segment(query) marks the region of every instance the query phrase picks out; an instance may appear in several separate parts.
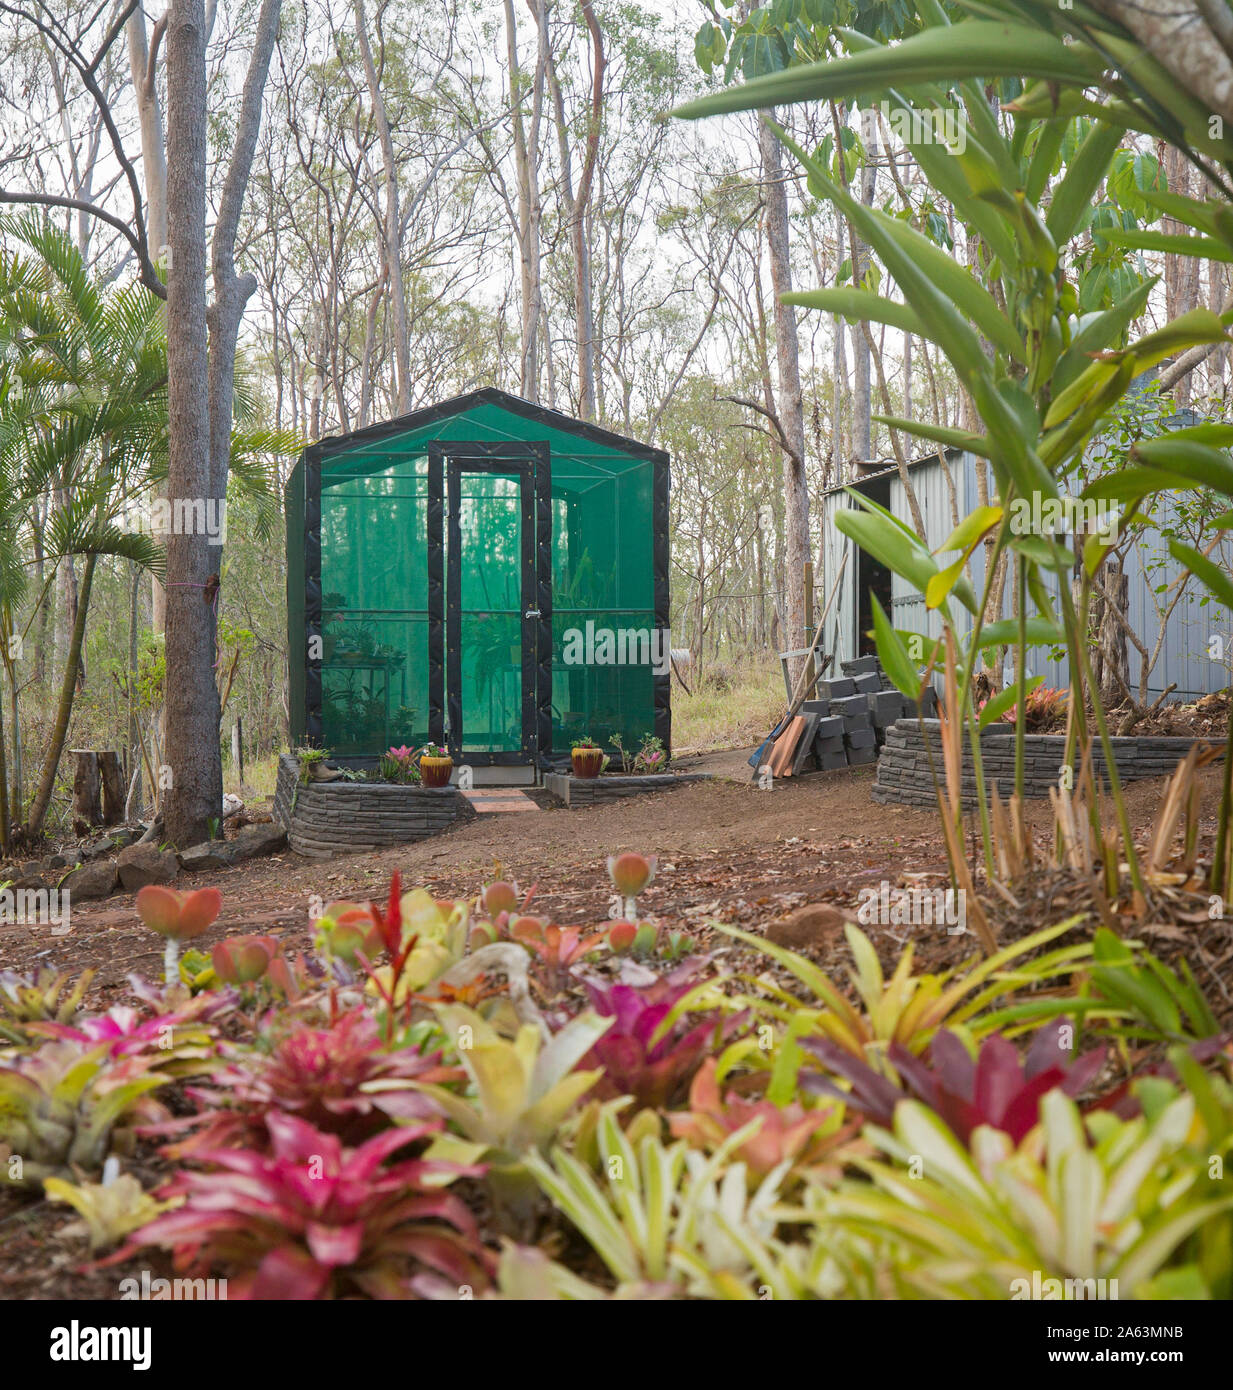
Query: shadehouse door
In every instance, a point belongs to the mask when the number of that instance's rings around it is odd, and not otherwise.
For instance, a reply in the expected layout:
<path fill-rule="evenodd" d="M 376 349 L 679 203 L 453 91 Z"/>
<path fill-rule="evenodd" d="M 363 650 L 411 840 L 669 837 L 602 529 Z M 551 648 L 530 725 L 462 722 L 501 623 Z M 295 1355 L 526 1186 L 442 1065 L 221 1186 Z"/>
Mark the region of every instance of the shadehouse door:
<path fill-rule="evenodd" d="M 430 722 L 435 740 L 446 743 L 456 764 L 542 764 L 551 750 L 551 533 L 549 454 L 546 444 L 441 443 L 430 446 L 429 491 Z"/>

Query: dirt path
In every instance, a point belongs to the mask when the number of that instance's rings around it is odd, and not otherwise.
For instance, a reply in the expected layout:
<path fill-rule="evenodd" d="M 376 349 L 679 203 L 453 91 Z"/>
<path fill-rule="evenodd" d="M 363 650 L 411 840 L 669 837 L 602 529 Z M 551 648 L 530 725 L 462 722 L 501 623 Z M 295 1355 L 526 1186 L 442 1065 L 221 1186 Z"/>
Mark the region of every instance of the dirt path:
<path fill-rule="evenodd" d="M 690 760 L 690 766 L 715 773 L 715 780 L 586 810 L 550 809 L 535 814 L 483 815 L 454 832 L 407 847 L 309 862 L 290 853 L 181 881 L 217 884 L 225 899 L 220 921 L 198 944 L 208 948 L 219 936 L 243 932 L 274 932 L 293 945 L 308 944 L 311 899 L 383 898 L 393 868 L 401 869 L 405 887 L 424 885 L 443 897 L 470 896 L 498 874 L 538 888 L 534 909 L 563 923 L 596 923 L 608 916 L 610 890 L 604 867 L 607 854 L 627 849 L 658 854 L 661 871 L 639 906 L 674 926 L 697 924 L 711 916 L 757 928 L 803 902 L 828 901 L 855 907 L 861 886 L 909 873 L 945 874 L 945 860 L 934 811 L 879 805 L 871 800 L 872 769 L 817 775 L 764 792 L 751 784 L 742 753 Z M 98 970 L 95 991 L 104 998 L 123 989 L 128 971 L 158 977 L 162 945 L 136 919 L 133 894 L 120 894 L 101 902 L 73 903 L 70 933 L 55 938 L 45 926 L 0 925 L 0 966 L 25 970 L 44 964 L 76 972 L 90 965 Z M 1128 790 L 1135 825 L 1145 830 L 1153 821 L 1161 783 L 1139 783 Z M 1218 769 L 1204 772 L 1205 806 L 1216 807 Z M 1034 802 L 1030 814 L 1038 830 L 1048 825 L 1048 806 Z"/>

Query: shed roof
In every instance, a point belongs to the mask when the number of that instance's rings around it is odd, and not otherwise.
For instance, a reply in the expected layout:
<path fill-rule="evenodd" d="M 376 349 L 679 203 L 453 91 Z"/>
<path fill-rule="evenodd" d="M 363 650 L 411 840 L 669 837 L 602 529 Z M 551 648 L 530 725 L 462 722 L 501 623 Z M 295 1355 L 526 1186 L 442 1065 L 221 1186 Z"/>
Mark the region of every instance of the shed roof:
<path fill-rule="evenodd" d="M 821 496 L 826 497 L 842 491 L 849 487 L 865 484 L 897 472 L 897 464 L 892 462 L 883 467 L 869 469 L 860 476 L 847 483 L 836 484 L 823 490 Z M 930 451 L 907 461 L 907 468 L 912 469 L 927 464 L 938 464 L 938 447 Z M 965 451 L 953 446 L 944 446 L 941 450 L 949 460 Z"/>
<path fill-rule="evenodd" d="M 324 473 L 368 471 L 386 466 L 392 457 L 418 453 L 432 440 L 545 441 L 556 454 L 567 455 L 602 471 L 622 472 L 634 462 L 668 460 L 664 451 L 495 388 L 482 388 L 390 420 L 340 435 L 328 435 L 309 448 L 318 452 Z"/>

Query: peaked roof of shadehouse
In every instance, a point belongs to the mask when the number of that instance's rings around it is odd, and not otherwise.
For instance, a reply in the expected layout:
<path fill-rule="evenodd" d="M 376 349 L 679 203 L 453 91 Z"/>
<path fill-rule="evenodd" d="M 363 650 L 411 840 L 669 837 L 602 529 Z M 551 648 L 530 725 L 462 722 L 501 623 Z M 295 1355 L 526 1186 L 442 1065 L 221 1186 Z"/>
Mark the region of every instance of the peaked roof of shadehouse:
<path fill-rule="evenodd" d="M 498 389 L 489 387 L 478 389 L 388 421 L 374 424 L 346 434 L 325 436 L 309 449 L 316 449 L 323 458 L 380 444 L 406 434 L 418 432 L 482 406 L 495 407 L 536 426 L 569 435 L 596 445 L 642 459 L 668 459 L 664 451 Z"/>

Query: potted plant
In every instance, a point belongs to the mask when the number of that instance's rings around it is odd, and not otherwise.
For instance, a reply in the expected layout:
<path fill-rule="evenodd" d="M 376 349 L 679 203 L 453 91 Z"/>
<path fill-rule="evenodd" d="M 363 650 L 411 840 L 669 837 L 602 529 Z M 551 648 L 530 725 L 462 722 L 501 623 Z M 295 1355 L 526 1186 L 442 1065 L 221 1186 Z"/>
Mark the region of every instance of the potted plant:
<path fill-rule="evenodd" d="M 604 756 L 602 748 L 588 736 L 573 741 L 571 747 L 571 757 L 574 776 L 581 779 L 592 779 L 598 777 L 602 769 Z"/>
<path fill-rule="evenodd" d="M 420 751 L 419 766 L 422 782 L 425 787 L 443 787 L 448 785 L 452 773 L 453 765 L 452 757 L 444 750 L 434 743 L 429 743 Z"/>

